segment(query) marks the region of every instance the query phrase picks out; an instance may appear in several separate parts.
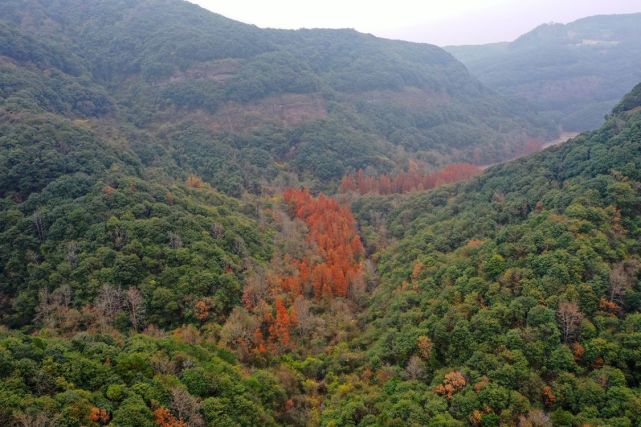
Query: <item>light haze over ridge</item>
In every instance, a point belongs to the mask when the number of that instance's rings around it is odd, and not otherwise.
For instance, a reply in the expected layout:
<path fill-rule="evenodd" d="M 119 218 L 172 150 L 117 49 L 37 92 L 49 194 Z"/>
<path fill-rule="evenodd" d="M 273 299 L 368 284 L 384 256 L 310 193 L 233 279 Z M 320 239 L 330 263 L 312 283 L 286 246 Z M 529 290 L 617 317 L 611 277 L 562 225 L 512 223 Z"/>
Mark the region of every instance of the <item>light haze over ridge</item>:
<path fill-rule="evenodd" d="M 295 29 L 300 28 L 351 28 L 382 37 L 442 45 L 478 44 L 512 40 L 543 23 L 550 22 L 566 23 L 591 15 L 630 13 L 641 12 L 641 0 L 427 0 L 423 1 L 409 0 L 384 1 L 348 0 L 303 1 L 298 0 L 189 0 L 203 7 L 232 19 L 262 27 Z"/>

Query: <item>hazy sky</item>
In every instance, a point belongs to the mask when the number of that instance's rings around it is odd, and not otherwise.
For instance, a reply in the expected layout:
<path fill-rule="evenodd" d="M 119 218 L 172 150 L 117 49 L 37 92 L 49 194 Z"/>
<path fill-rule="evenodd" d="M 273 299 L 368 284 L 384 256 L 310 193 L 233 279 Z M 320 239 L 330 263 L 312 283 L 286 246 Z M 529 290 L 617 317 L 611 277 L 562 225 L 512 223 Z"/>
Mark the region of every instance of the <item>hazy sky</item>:
<path fill-rule="evenodd" d="M 391 1 L 359 0 L 189 0 L 208 9 L 234 19 L 262 27 L 285 28 L 350 28 L 384 37 L 432 43 L 437 45 L 460 44 L 473 44 L 512 40 L 540 24 L 553 21 L 566 23 L 585 16 L 604 14 L 641 12 L 641 0 L 423 0 L 397 0 Z"/>

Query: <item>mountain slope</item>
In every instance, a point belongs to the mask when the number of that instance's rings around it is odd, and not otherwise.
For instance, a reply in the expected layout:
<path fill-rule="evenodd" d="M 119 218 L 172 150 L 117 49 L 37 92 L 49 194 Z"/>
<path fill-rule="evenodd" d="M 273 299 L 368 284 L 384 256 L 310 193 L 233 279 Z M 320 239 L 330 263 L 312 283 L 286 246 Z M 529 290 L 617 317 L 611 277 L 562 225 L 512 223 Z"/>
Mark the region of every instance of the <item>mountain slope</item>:
<path fill-rule="evenodd" d="M 353 202 L 366 240 L 388 240 L 388 246 L 372 256 L 379 263 L 380 279 L 362 319 L 350 318 L 347 299 L 321 300 L 295 312 L 277 308 L 274 320 L 263 302 L 255 307 L 264 322 L 274 322 L 266 332 L 280 338 L 262 343 L 281 350 L 271 355 L 259 348 L 248 365 L 238 364 L 250 341 L 263 336 L 250 318 L 237 309 L 221 329 L 225 305 L 218 297 L 233 295 L 236 253 L 244 253 L 236 235 L 227 247 L 228 226 L 245 239 L 252 230 L 236 228 L 244 221 L 236 204 L 192 178 L 188 189 L 176 184 L 169 188 L 128 177 L 106 176 L 108 186 L 91 188 L 91 178 L 81 173 L 58 179 L 23 203 L 3 199 L 2 240 L 13 244 L 2 246 L 3 270 L 15 284 L 25 275 L 33 281 L 13 307 L 33 307 L 35 289 L 41 289 L 35 322 L 44 329 L 30 337 L 17 331 L 0 330 L 0 419 L 4 424 L 57 422 L 63 425 L 153 426 L 158 425 L 452 425 L 634 425 L 639 422 L 641 399 L 638 355 L 641 350 L 641 246 L 641 102 L 639 85 L 619 104 L 602 128 L 533 156 L 492 168 L 470 182 L 413 195 L 362 198 Z M 319 245 L 306 245 L 294 236 L 308 228 L 284 222 L 278 244 L 293 255 L 334 245 L 321 230 L 333 228 L 318 218 L 320 206 L 329 205 L 355 231 L 346 207 L 296 189 L 290 193 L 296 215 L 302 215 Z M 163 328 L 189 321 L 169 334 L 156 327 L 136 335 L 134 319 L 143 316 Z M 291 342 L 306 336 L 312 346 L 319 345 L 329 332 L 337 334 L 315 355 Z M 102 280 L 121 286 L 101 287 L 95 307 L 91 306 L 92 288 Z M 153 295 L 142 312 L 134 289 Z M 267 293 L 267 288 L 254 276 L 245 289 Z M 256 266 L 268 255 L 255 247 L 249 250 Z M 62 235 L 80 242 L 59 251 Z M 244 338 L 229 350 L 225 349 L 229 337 Z M 289 264 L 277 260 L 276 268 L 290 272 Z M 221 295 L 206 293 L 213 282 Z M 184 309 L 197 296 L 202 297 L 191 309 Z M 90 223 L 105 212 L 114 216 Z M 206 229 L 212 219 L 224 223 Z M 330 317 L 318 317 L 331 306 Z M 45 208 L 29 216 L 33 206 Z M 136 285 L 139 274 L 149 277 Z M 55 287 L 71 279 L 71 286 Z"/>
<path fill-rule="evenodd" d="M 630 88 L 641 79 L 641 14 L 624 15 L 597 16 L 581 19 L 568 24 L 544 24 L 512 42 L 477 46 L 453 46 L 445 48 L 465 64 L 475 76 L 490 87 L 505 95 L 525 98 L 539 111 L 558 122 L 565 131 L 580 131 L 597 128 L 604 117 Z"/>
<path fill-rule="evenodd" d="M 34 327 L 41 291 L 72 290 L 74 309 L 96 300 L 103 286 L 144 288 L 144 297 L 159 321 L 169 328 L 193 316 L 193 303 L 207 297 L 220 322 L 240 300 L 242 279 L 251 265 L 268 261 L 271 252 L 270 225 L 259 221 L 259 202 L 224 197 L 266 193 L 304 182 L 330 189 L 349 168 L 401 169 L 409 159 L 421 158 L 431 166 L 458 158 L 488 161 L 515 155 L 531 130 L 535 134 L 542 130 L 519 117 L 509 102 L 497 97 L 473 79 L 449 54 L 434 46 L 388 41 L 350 31 L 288 31 L 264 30 L 223 18 L 186 2 L 170 0 L 102 1 L 67 1 L 11 0 L 0 3 L 0 198 L 0 233 L 7 244 L 0 248 L 2 321 L 13 327 Z M 168 322 L 163 320 L 160 295 L 178 301 Z M 178 282 L 185 285 L 177 294 L 166 290 Z M 197 293 L 186 284 L 200 282 Z"/>
<path fill-rule="evenodd" d="M 513 423 L 544 403 L 556 422 L 624 425 L 638 422 L 638 283 L 634 283 L 639 249 L 639 86 L 624 98 L 602 130 L 526 160 L 494 168 L 469 183 L 417 195 L 357 200 L 358 227 L 347 204 L 297 188 L 280 194 L 286 186 L 334 189 L 342 174 L 357 168 L 369 173 L 434 167 L 455 160 L 487 162 L 517 155 L 529 139 L 546 136 L 546 124 L 525 108 L 490 92 L 447 53 L 433 46 L 383 40 L 347 30 L 276 31 L 244 25 L 175 0 L 8 0 L 0 3 L 0 348 L 0 425 L 181 426 L 479 424 Z M 559 295 L 577 306 L 586 323 L 554 324 Z M 565 396 L 574 386 L 572 377 L 596 396 Z M 366 259 L 359 231 L 371 242 L 372 259 Z M 380 262 L 380 281 L 372 261 Z"/>
<path fill-rule="evenodd" d="M 201 157 L 207 153 L 182 143 L 185 127 L 200 134 L 203 142 L 195 145 L 200 150 L 211 141 L 229 152 L 227 170 L 219 173 L 210 166 L 208 182 L 236 196 L 246 188 L 257 187 L 257 179 L 241 170 L 257 156 L 271 166 L 285 163 L 289 172 L 325 184 L 337 179 L 350 170 L 370 166 L 382 172 L 405 167 L 409 157 L 422 160 L 430 168 L 454 161 L 489 163 L 517 156 L 531 138 L 546 138 L 554 133 L 547 124 L 526 108 L 494 94 L 469 76 L 464 67 L 447 53 L 434 46 L 385 40 L 347 30 L 315 30 L 285 31 L 261 29 L 223 18 L 185 2 L 169 0 L 146 0 L 109 2 L 68 0 L 54 2 L 11 0 L 0 6 L 7 28 L 20 36 L 44 40 L 79 61 L 91 80 L 87 85 L 97 85 L 110 94 L 114 118 L 150 132 L 160 161 L 175 161 L 174 141 L 187 157 Z M 271 180 L 274 168 L 258 168 L 259 176 Z M 185 165 L 204 175 L 204 168 L 191 163 Z M 26 58 L 31 64 L 38 59 Z"/>
<path fill-rule="evenodd" d="M 360 367 L 334 381 L 324 415 L 327 425 L 357 424 L 472 425 L 633 425 L 638 422 L 641 402 L 639 366 L 641 327 L 641 120 L 638 85 L 600 129 L 530 157 L 494 167 L 470 182 L 403 198 L 378 197 L 359 199 L 353 206 L 367 239 L 380 238 L 380 230 L 388 230 L 389 246 L 377 253 L 381 284 L 376 291 L 366 316 L 369 330 L 352 344 Z"/>

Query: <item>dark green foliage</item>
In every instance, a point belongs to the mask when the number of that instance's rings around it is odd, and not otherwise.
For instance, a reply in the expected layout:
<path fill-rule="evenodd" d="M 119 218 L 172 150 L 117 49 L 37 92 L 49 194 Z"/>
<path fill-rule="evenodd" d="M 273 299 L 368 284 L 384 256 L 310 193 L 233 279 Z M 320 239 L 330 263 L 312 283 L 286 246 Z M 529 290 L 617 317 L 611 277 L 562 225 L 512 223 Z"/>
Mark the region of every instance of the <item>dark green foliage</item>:
<path fill-rule="evenodd" d="M 183 406 L 188 398 L 198 403 L 194 414 L 181 414 L 187 419 L 197 416 L 203 417 L 209 425 L 275 425 L 270 413 L 274 405 L 279 406 L 283 401 L 276 395 L 262 394 L 258 397 L 252 390 L 252 384 L 269 374 L 257 371 L 254 377 L 242 373 L 235 362 L 227 362 L 216 356 L 217 348 L 211 344 L 188 345 L 176 338 L 153 339 L 146 336 L 136 335 L 118 343 L 110 336 L 79 334 L 69 340 L 25 336 L 15 333 L 0 333 L 0 380 L 3 385 L 0 391 L 0 420 L 9 420 L 15 415 L 43 412 L 61 425 L 98 425 L 89 421 L 91 407 L 103 408 L 108 411 L 113 425 L 134 427 L 155 426 L 153 412 L 158 406 L 175 407 L 178 398 Z M 194 391 L 190 372 L 206 372 L 207 388 Z M 186 390 L 197 395 L 176 394 L 176 390 Z"/>
<path fill-rule="evenodd" d="M 35 117 L 27 115 L 21 120 L 17 121 L 8 113 L 0 113 L 0 196 L 13 196 L 19 200 L 26 200 L 32 193 L 40 191 L 58 179 L 80 173 L 100 178 L 114 163 L 122 164 L 126 172 L 136 173 L 140 166 L 134 155 L 128 151 L 122 152 L 116 144 L 107 142 L 88 129 L 54 117 Z"/>
<path fill-rule="evenodd" d="M 432 384 L 431 392 L 421 399 L 437 399 L 447 374 L 457 370 L 465 379 L 465 385 L 444 400 L 442 410 L 463 423 L 474 421 L 484 425 L 514 425 L 522 418 L 549 419 L 555 425 L 574 425 L 581 420 L 608 425 L 632 425 L 639 422 L 637 411 L 641 402 L 636 360 L 639 310 L 641 231 L 641 114 L 630 111 L 612 116 L 601 129 L 525 159 L 495 167 L 469 182 L 408 197 L 358 199 L 353 206 L 366 236 L 373 235 L 372 227 L 380 227 L 380 213 L 386 218 L 385 226 L 397 241 L 378 254 L 381 283 L 368 310 L 368 330 L 355 345 L 367 353 L 369 370 L 387 365 L 392 379 L 383 386 L 369 380 L 366 403 L 360 410 L 382 423 L 392 415 L 396 397 L 384 393 L 393 380 L 418 393 L 420 386 L 409 379 L 418 375 Z M 341 423 L 340 412 L 351 405 L 360 405 L 364 398 L 360 394 L 332 401 L 324 414 L 328 425 Z M 433 346 L 429 355 L 419 347 L 419 336 L 428 337 Z M 400 423 L 419 423 L 409 409 L 398 418 Z M 336 381 L 337 385 L 357 381 L 354 377 L 345 376 Z M 409 402 L 425 406 L 416 395 Z"/>
<path fill-rule="evenodd" d="M 108 113 L 113 109 L 113 105 L 103 89 L 91 81 L 78 58 L 65 49 L 49 43 L 34 40 L 4 22 L 0 22 L 0 52 L 3 56 L 0 62 L 0 106 L 14 113 L 23 110 L 43 111 L 84 116 L 100 116 Z"/>
<path fill-rule="evenodd" d="M 163 406 L 190 425 L 241 426 L 270 425 L 515 425 L 523 417 L 549 418 L 554 424 L 638 425 L 641 342 L 639 270 L 641 137 L 636 88 L 602 129 L 534 157 L 490 169 L 469 183 L 408 197 L 364 198 L 355 202 L 363 235 L 378 242 L 369 248 L 382 284 L 374 291 L 375 272 L 368 268 L 361 284 L 371 292 L 371 307 L 359 318 L 354 311 L 367 305 L 369 294 L 355 289 L 350 298 L 303 304 L 298 320 L 289 301 L 290 347 L 274 342 L 272 310 L 265 297 L 274 291 L 271 274 L 288 267 L 270 259 L 285 246 L 308 246 L 283 239 L 304 235 L 298 224 L 275 220 L 281 212 L 277 194 L 283 187 L 307 184 L 329 190 L 349 170 L 392 172 L 417 159 L 432 167 L 453 161 L 493 162 L 519 155 L 527 138 L 553 136 L 548 120 L 486 89 L 446 52 L 434 46 L 383 40 L 349 30 L 266 31 L 217 16 L 186 2 L 171 0 L 5 0 L 0 9 L 0 322 L 15 331 L 0 331 L 0 425 L 36 424 L 38 415 L 61 425 L 153 426 L 153 412 Z M 254 317 L 240 307 L 245 287 L 245 305 L 259 298 Z M 563 324 L 562 306 L 568 316 L 580 312 L 578 320 Z M 296 348 L 305 333 L 312 349 Z M 215 343 L 232 343 L 241 348 L 219 348 Z M 360 328 L 367 331 L 348 343 Z"/>
<path fill-rule="evenodd" d="M 290 31 L 259 29 L 208 12 L 187 2 L 172 0 L 145 0 L 108 2 L 76 0 L 40 1 L 10 0 L 0 5 L 0 15 L 6 23 L 0 27 L 0 39 L 9 61 L 0 61 L 3 107 L 10 111 L 44 111 L 89 117 L 115 116 L 117 125 L 135 125 L 153 137 L 150 143 L 159 155 L 156 138 L 163 136 L 167 124 L 206 126 L 229 156 L 242 163 L 238 149 L 249 138 L 261 137 L 259 148 L 269 151 L 271 169 L 279 162 L 288 166 L 289 171 L 325 189 L 348 171 L 369 166 L 382 173 L 392 168 L 403 168 L 411 154 L 433 167 L 455 161 L 490 163 L 519 155 L 530 137 L 552 137 L 556 130 L 526 107 L 495 95 L 469 76 L 465 67 L 441 49 L 430 45 L 385 40 L 348 30 L 312 30 Z M 237 195 L 244 190 L 257 193 L 260 180 L 237 179 L 222 186 L 216 176 L 190 160 L 179 166 L 207 176 L 206 180 L 228 194 Z M 256 170 L 261 178 L 271 180 L 272 170 Z M 171 144 L 188 144 L 177 135 Z M 236 171 L 224 171 L 230 175 L 238 175 Z"/>
<path fill-rule="evenodd" d="M 631 110 L 641 107 L 641 84 L 637 84 L 630 92 L 626 94 L 618 105 L 614 108 L 613 113 L 620 113 Z"/>
<path fill-rule="evenodd" d="M 83 175 L 70 175 L 56 179 L 40 193 L 21 205 L 7 205 L 0 232 L 5 245 L 0 252 L 5 296 L 16 297 L 12 309 L 4 309 L 4 321 L 19 326 L 28 323 L 39 301 L 38 289 L 52 292 L 61 287 L 69 287 L 73 296 L 70 308 L 78 309 L 94 301 L 104 283 L 123 289 L 139 287 L 146 300 L 148 321 L 163 326 L 173 326 L 185 319 L 193 319 L 191 312 L 196 299 L 212 297 L 212 318 L 222 318 L 240 301 L 241 289 L 237 278 L 247 257 L 265 260 L 269 258 L 269 249 L 265 242 L 267 230 L 259 231 L 252 220 L 238 213 L 229 215 L 241 208 L 238 202 L 208 190 L 187 190 L 179 186 L 169 188 L 144 182 L 134 178 L 107 178 L 108 184 L 88 182 Z M 212 232 L 213 226 L 224 227 L 224 236 Z"/>

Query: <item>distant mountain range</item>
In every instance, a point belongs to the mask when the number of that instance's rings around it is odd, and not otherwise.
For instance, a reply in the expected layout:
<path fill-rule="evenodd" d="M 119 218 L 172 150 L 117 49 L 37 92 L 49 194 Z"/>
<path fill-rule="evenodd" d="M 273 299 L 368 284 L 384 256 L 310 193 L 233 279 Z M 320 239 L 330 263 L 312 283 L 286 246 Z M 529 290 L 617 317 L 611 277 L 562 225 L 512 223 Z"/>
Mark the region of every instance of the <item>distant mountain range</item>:
<path fill-rule="evenodd" d="M 602 123 L 603 118 L 629 89 L 641 79 L 641 13 L 637 14 L 595 16 L 581 19 L 568 24 L 544 24 L 512 42 L 472 46 L 451 46 L 445 48 L 468 67 L 471 73 L 491 88 L 504 95 L 524 98 L 543 114 L 556 122 L 566 131 L 581 131 L 598 127 Z"/>

